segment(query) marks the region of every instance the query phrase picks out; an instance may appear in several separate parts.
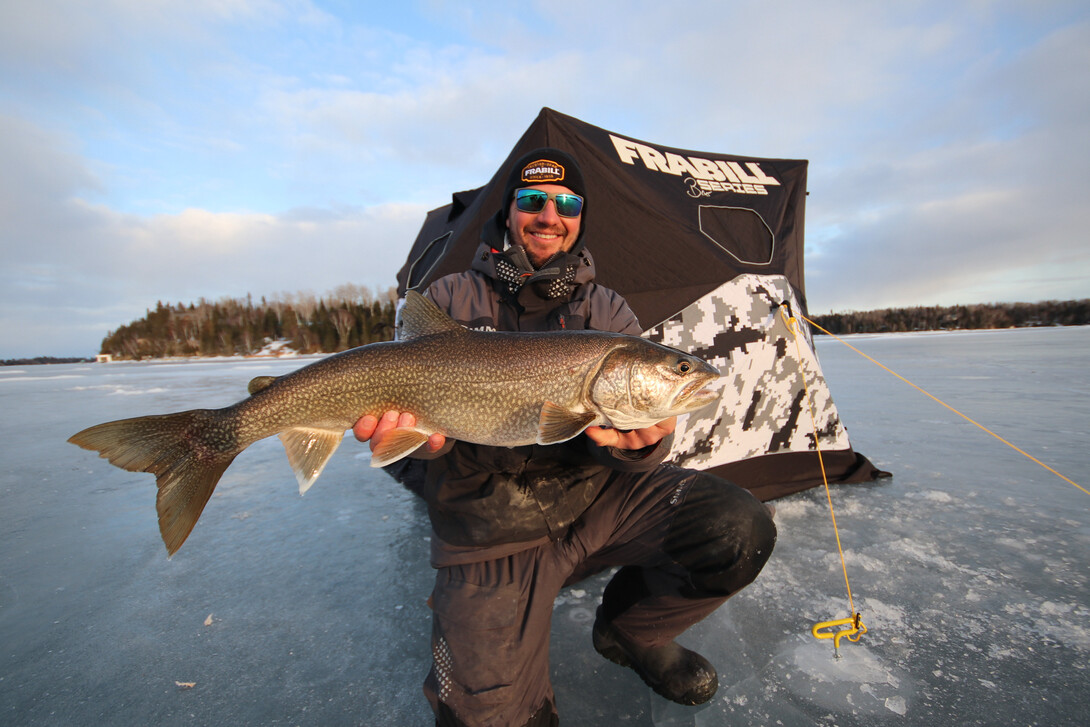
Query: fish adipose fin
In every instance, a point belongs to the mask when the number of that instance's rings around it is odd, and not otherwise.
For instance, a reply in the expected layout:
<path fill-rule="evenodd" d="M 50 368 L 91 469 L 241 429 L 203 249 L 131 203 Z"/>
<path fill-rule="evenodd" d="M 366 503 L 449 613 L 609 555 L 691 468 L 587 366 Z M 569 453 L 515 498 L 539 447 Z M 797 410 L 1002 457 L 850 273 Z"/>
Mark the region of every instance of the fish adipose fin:
<path fill-rule="evenodd" d="M 97 451 L 116 466 L 133 472 L 147 472 L 155 474 L 158 488 L 157 503 L 160 533 L 169 555 L 173 555 L 188 537 L 223 473 L 240 451 L 233 432 L 213 410 L 193 410 L 174 414 L 150 416 L 108 422 L 88 428 L 70 437 L 68 441 L 86 449 Z"/>
<path fill-rule="evenodd" d="M 538 430 L 538 443 L 544 445 L 559 443 L 575 437 L 589 426 L 596 418 L 596 414 L 591 412 L 581 413 L 574 412 L 547 401 L 543 404 L 540 416 Z"/>
<path fill-rule="evenodd" d="M 343 440 L 344 432 L 340 431 L 300 428 L 287 429 L 280 433 L 279 437 L 284 445 L 289 461 L 298 481 L 300 494 L 305 494 L 321 473 L 330 458 Z"/>
<path fill-rule="evenodd" d="M 397 333 L 397 340 L 408 340 L 422 336 L 454 332 L 465 333 L 466 329 L 456 322 L 440 309 L 431 301 L 415 291 L 407 291 L 404 304 L 398 316 Z"/>
<path fill-rule="evenodd" d="M 381 442 L 372 452 L 371 467 L 382 467 L 392 463 L 412 453 L 427 441 L 430 435 L 426 432 L 411 428 L 399 428 L 391 430 L 383 436 Z"/>

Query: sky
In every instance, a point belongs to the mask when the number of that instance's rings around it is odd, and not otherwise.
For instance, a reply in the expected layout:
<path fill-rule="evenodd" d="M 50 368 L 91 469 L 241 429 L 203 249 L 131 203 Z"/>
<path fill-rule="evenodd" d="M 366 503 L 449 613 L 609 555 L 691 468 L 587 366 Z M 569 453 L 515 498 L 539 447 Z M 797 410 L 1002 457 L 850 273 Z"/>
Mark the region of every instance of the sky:
<path fill-rule="evenodd" d="M 329 292 L 348 282 L 382 292 L 392 285 L 427 211 L 448 202 L 451 192 L 485 184 L 543 106 L 628 137 L 670 147 L 745 156 L 807 159 L 806 284 L 810 313 L 911 306 L 1090 298 L 1090 174 L 1090 6 L 1083 0 L 848 1 L 486 2 L 303 0 L 1 0 L 0 5 L 0 358 L 94 355 L 106 334 L 162 303 Z"/>

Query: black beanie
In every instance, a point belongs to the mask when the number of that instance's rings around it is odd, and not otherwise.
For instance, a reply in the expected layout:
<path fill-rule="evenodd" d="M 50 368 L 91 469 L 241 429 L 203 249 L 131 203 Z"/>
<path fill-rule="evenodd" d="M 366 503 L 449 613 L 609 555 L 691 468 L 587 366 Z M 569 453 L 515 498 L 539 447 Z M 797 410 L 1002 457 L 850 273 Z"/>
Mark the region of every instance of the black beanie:
<path fill-rule="evenodd" d="M 505 220 L 516 189 L 541 184 L 556 184 L 565 186 L 576 194 L 586 198 L 586 191 L 582 172 L 578 163 L 571 155 L 558 149 L 545 147 L 533 150 L 521 156 L 511 167 L 505 187 L 501 213 Z"/>

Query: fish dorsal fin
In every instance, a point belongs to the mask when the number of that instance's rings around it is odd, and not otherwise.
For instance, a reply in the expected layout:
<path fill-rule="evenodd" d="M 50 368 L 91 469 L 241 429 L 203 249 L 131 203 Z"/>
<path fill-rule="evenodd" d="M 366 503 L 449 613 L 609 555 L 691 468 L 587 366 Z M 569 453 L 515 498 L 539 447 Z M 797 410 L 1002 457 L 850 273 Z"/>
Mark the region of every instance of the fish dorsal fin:
<path fill-rule="evenodd" d="M 251 380 L 248 385 L 248 394 L 253 395 L 265 389 L 275 381 L 277 377 L 273 376 L 258 376 Z"/>
<path fill-rule="evenodd" d="M 585 429 L 596 419 L 596 415 L 591 412 L 580 413 L 571 411 L 547 401 L 542 406 L 539 420 L 538 435 L 538 443 L 544 445 L 559 443 L 575 437 Z"/>
<path fill-rule="evenodd" d="M 297 478 L 300 494 L 304 494 L 318 477 L 344 437 L 344 431 L 311 429 L 299 427 L 286 430 L 280 433 L 279 437 L 283 443 L 291 466 Z"/>
<path fill-rule="evenodd" d="M 459 324 L 437 307 L 435 303 L 415 291 L 406 291 L 405 303 L 400 312 L 398 319 L 397 336 L 399 340 L 408 340 L 422 336 L 444 333 L 457 332 L 464 333 L 466 329 Z"/>
<path fill-rule="evenodd" d="M 405 427 L 391 430 L 383 436 L 380 445 L 376 447 L 372 453 L 371 462 L 371 467 L 382 467 L 392 463 L 410 454 L 426 442 L 430 434 L 418 429 Z"/>

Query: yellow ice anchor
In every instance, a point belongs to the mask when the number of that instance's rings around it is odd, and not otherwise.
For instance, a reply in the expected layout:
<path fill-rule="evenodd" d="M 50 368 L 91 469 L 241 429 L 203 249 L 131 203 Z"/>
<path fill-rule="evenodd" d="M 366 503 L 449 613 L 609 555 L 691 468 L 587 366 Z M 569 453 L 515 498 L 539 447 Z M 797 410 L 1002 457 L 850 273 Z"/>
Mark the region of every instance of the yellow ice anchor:
<path fill-rule="evenodd" d="M 821 622 L 814 625 L 811 630 L 812 635 L 818 639 L 832 639 L 834 643 L 834 655 L 837 659 L 841 658 L 839 652 L 839 642 L 842 637 L 847 637 L 850 642 L 858 642 L 867 631 L 866 626 L 862 623 L 860 613 L 855 613 L 852 617 L 836 620 Z M 823 631 L 827 629 L 833 629 L 840 626 L 848 627 L 833 631 Z"/>

